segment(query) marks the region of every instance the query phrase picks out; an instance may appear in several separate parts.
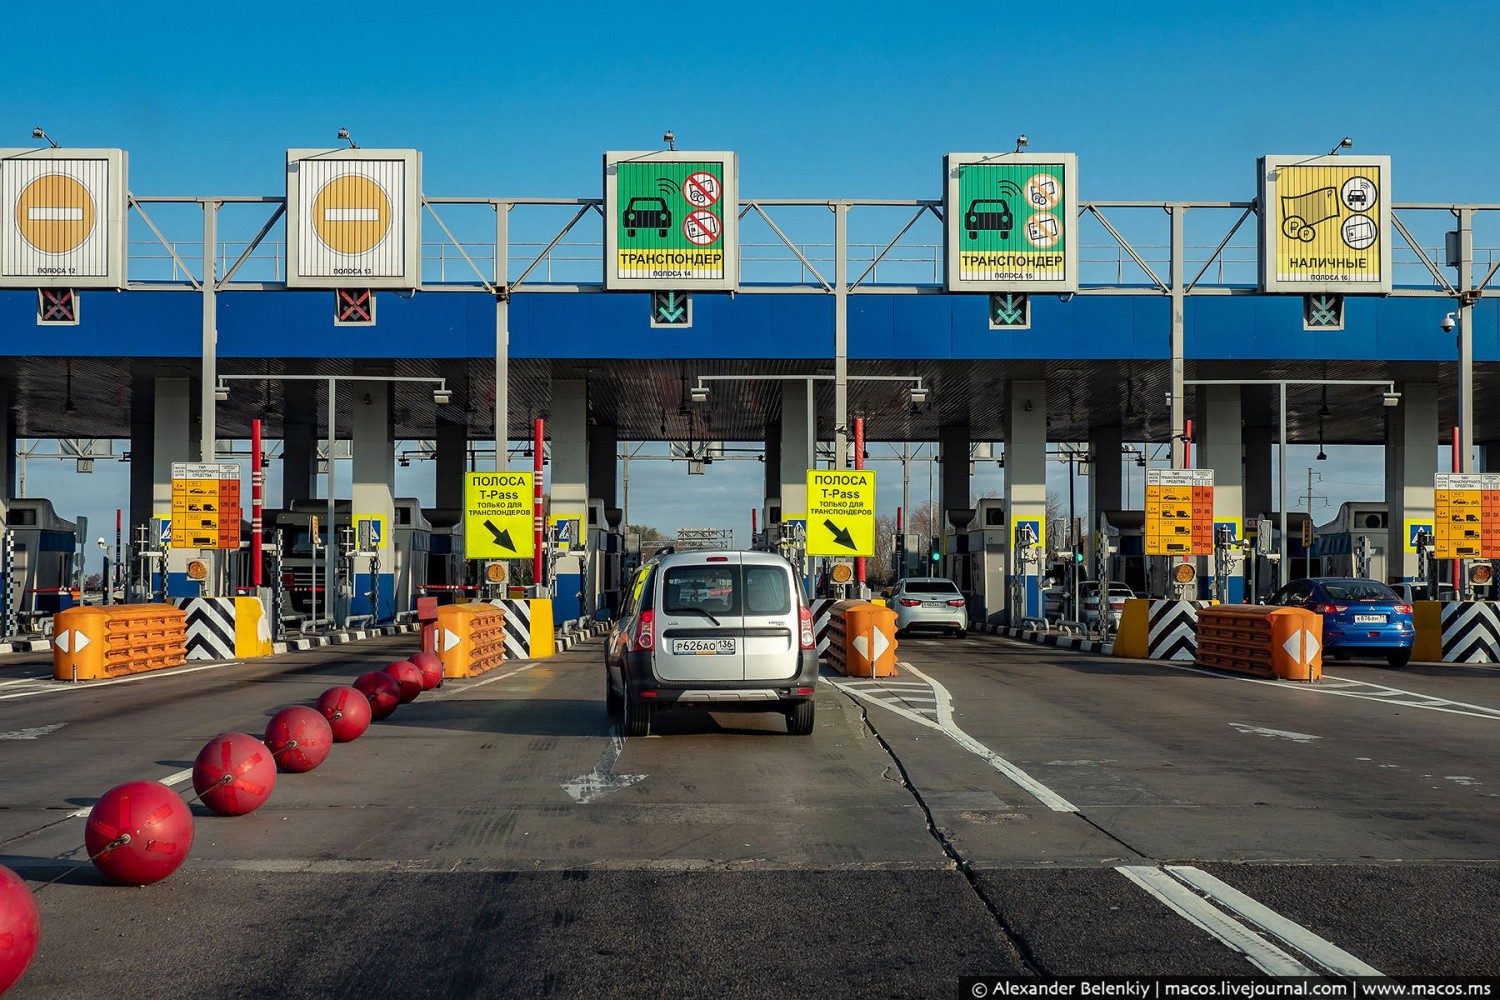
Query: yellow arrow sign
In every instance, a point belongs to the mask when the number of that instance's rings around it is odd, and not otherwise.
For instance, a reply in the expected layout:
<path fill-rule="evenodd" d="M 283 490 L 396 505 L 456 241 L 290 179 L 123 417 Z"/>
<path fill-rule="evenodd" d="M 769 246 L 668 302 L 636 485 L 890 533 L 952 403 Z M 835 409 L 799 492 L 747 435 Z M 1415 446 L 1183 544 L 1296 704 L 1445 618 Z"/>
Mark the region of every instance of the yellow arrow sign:
<path fill-rule="evenodd" d="M 472 472 L 467 474 L 465 488 L 465 557 L 471 559 L 530 559 L 534 556 L 533 517 L 533 472 Z"/>
<path fill-rule="evenodd" d="M 807 470 L 807 496 L 806 551 L 808 555 L 874 556 L 875 552 L 875 470 Z"/>

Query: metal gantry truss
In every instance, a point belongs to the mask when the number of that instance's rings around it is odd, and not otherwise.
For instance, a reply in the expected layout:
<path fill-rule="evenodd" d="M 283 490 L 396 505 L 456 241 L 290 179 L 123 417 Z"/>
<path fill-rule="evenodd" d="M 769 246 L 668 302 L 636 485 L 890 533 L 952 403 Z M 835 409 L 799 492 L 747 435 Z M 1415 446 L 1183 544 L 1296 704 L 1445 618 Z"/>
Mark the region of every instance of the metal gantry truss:
<path fill-rule="evenodd" d="M 941 227 L 944 203 L 934 200 L 806 199 L 745 199 L 739 203 L 739 220 L 763 223 L 771 239 L 759 244 L 741 237 L 738 294 L 818 294 L 835 296 L 835 455 L 847 453 L 848 399 L 847 296 L 857 294 L 944 294 L 942 236 L 918 240 L 928 216 Z M 1244 224 L 1261 213 L 1258 201 L 1094 201 L 1079 202 L 1080 295 L 1144 295 L 1170 298 L 1169 356 L 1171 369 L 1170 428 L 1174 466 L 1181 466 L 1185 407 L 1184 302 L 1189 295 L 1259 295 L 1257 226 Z M 496 451 L 503 469 L 508 422 L 508 303 L 513 293 L 602 293 L 604 201 L 597 198 L 428 198 L 422 200 L 436 237 L 424 243 L 421 291 L 492 295 L 496 305 Z M 130 203 L 161 251 L 129 254 L 134 273 L 126 288 L 199 292 L 203 298 L 202 374 L 204 455 L 214 443 L 213 388 L 218 379 L 214 296 L 220 291 L 277 290 L 285 287 L 285 245 L 270 238 L 287 213 L 284 196 L 190 197 L 131 196 Z M 1405 203 L 1392 206 L 1393 227 L 1401 238 L 1393 269 L 1398 277 L 1415 276 L 1390 294 L 1453 301 L 1459 368 L 1459 421 L 1466 472 L 1473 452 L 1473 305 L 1493 284 L 1500 267 L 1500 249 L 1474 251 L 1475 222 L 1500 217 L 1500 204 Z M 151 214 L 168 206 L 195 206 L 201 213 L 201 239 L 171 239 Z M 246 240 L 223 240 L 218 233 L 221 212 L 255 205 L 270 212 Z M 1188 216 L 1214 220 L 1188 240 Z M 865 219 L 894 213 L 898 222 L 864 225 Z M 858 213 L 860 240 L 850 242 L 850 222 Z M 511 225 L 517 211 L 529 216 L 523 232 Z M 148 277 L 139 273 L 171 262 L 166 274 Z M 1087 243 L 1086 227 L 1103 238 Z M 1442 267 L 1437 247 L 1447 244 Z M 588 234 L 585 219 L 601 231 Z"/>

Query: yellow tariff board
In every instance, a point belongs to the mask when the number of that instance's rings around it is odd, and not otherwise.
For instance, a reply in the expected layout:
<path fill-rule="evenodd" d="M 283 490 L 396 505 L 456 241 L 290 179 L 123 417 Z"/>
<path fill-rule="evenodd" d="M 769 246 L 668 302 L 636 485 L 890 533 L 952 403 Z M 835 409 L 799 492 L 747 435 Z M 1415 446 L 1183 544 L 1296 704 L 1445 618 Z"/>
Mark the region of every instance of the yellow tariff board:
<path fill-rule="evenodd" d="M 808 555 L 841 556 L 874 556 L 875 550 L 875 470 L 815 470 L 807 470 L 807 492 L 806 551 Z"/>
<path fill-rule="evenodd" d="M 1500 558 L 1500 474 L 1436 474 L 1435 482 L 1434 558 L 1441 559 Z"/>
<path fill-rule="evenodd" d="M 1213 491 L 1214 475 L 1212 470 L 1168 470 L 1155 469 L 1147 471 L 1145 523 L 1145 554 L 1150 555 L 1207 555 L 1213 553 Z"/>
<path fill-rule="evenodd" d="M 239 549 L 241 542 L 240 467 L 236 464 L 200 463 L 172 463 L 171 547 L 187 549 Z"/>
<path fill-rule="evenodd" d="M 465 556 L 469 559 L 531 559 L 535 551 L 533 530 L 534 472 L 472 472 L 465 475 Z"/>

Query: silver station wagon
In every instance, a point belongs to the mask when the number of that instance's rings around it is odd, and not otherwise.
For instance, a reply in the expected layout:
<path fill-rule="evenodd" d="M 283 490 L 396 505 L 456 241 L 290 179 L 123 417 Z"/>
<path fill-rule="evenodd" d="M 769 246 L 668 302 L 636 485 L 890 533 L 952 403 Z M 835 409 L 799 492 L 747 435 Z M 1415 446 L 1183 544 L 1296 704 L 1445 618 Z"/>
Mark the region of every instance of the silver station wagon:
<path fill-rule="evenodd" d="M 791 564 L 777 554 L 751 551 L 709 550 L 665 554 L 642 567 L 634 579 L 618 620 L 613 624 L 605 652 L 607 710 L 623 715 L 625 736 L 648 736 L 655 713 L 681 707 L 726 711 L 776 711 L 785 716 L 789 733 L 806 736 L 813 729 L 818 662 L 811 614 Z"/>

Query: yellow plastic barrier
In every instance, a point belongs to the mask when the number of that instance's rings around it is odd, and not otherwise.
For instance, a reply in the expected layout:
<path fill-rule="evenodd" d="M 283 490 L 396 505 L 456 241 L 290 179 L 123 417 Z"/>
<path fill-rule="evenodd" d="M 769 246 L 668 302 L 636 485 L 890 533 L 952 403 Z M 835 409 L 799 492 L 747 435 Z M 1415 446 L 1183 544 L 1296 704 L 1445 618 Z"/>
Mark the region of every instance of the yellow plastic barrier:
<path fill-rule="evenodd" d="M 235 597 L 234 601 L 235 623 L 235 656 L 241 658 L 252 658 L 270 656 L 273 652 L 269 622 L 264 606 L 258 597 Z"/>
<path fill-rule="evenodd" d="M 65 610 L 55 615 L 52 641 L 55 679 L 75 681 L 104 679 L 182 665 L 186 660 L 186 615 L 181 609 L 161 604 L 79 607 Z"/>
<path fill-rule="evenodd" d="M 1113 644 L 1113 656 L 1137 658 L 1147 658 L 1149 649 L 1149 620 L 1151 599 L 1127 599 L 1117 629 Z"/>
<path fill-rule="evenodd" d="M 1321 677 L 1322 657 L 1322 617 L 1306 609 L 1251 605 L 1222 605 L 1199 609 L 1197 623 L 1197 661 L 1200 665 L 1282 679 L 1316 681 Z"/>
<path fill-rule="evenodd" d="M 1443 602 L 1437 601 L 1415 601 L 1413 605 L 1413 621 L 1415 633 L 1411 659 L 1418 662 L 1443 662 L 1442 614 Z"/>
<path fill-rule="evenodd" d="M 848 676 L 875 677 L 896 675 L 896 614 L 892 609 L 857 600 L 845 600 L 833 604 L 830 617 L 828 654 L 830 665 Z"/>
<path fill-rule="evenodd" d="M 548 598 L 535 598 L 528 601 L 530 608 L 530 657 L 535 658 L 544 658 L 553 656 L 556 652 L 555 626 L 552 599 Z"/>
<path fill-rule="evenodd" d="M 505 616 L 501 609 L 485 603 L 475 603 L 443 605 L 438 608 L 435 640 L 436 652 L 443 665 L 445 678 L 463 678 L 476 676 L 501 665 L 504 661 Z"/>

